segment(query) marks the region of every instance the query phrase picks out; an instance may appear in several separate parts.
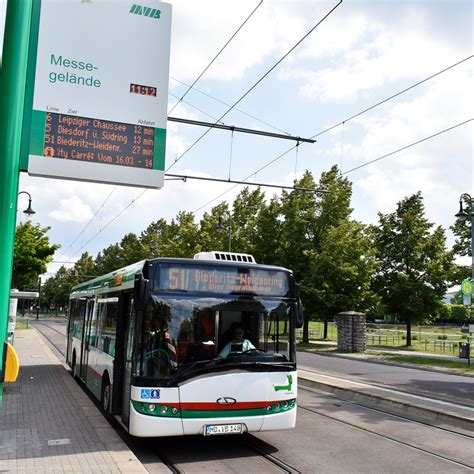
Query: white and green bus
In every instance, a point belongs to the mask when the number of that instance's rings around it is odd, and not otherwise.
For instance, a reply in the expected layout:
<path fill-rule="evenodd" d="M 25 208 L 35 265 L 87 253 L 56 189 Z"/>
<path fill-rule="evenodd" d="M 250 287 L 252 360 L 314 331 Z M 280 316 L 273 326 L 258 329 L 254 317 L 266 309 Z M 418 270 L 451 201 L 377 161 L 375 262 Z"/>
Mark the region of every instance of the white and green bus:
<path fill-rule="evenodd" d="M 297 379 L 296 366 L 295 329 L 302 326 L 303 316 L 297 286 L 291 271 L 280 267 L 256 264 L 252 256 L 245 254 L 209 252 L 196 255 L 194 259 L 159 258 L 139 262 L 74 287 L 70 299 L 67 360 L 73 372 L 99 400 L 106 415 L 114 416 L 132 435 L 142 437 L 219 434 L 253 432 L 294 428 L 296 418 Z M 235 341 L 236 328 L 238 333 L 244 331 L 243 341 Z"/>

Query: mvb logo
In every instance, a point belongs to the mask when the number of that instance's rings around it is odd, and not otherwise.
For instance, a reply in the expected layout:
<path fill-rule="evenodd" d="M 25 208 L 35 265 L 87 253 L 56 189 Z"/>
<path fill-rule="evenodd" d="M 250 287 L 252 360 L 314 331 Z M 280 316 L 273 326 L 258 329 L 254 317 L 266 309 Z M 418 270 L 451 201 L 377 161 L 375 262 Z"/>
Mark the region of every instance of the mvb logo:
<path fill-rule="evenodd" d="M 129 13 L 137 15 L 140 15 L 156 19 L 160 19 L 161 11 L 156 9 L 139 5 L 135 4 L 133 4 L 129 12 Z"/>

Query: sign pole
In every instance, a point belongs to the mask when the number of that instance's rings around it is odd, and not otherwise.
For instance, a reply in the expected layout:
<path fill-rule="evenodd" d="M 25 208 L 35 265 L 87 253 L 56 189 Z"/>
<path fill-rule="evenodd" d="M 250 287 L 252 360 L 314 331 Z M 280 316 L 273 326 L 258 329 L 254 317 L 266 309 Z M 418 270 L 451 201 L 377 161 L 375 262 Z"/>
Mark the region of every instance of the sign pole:
<path fill-rule="evenodd" d="M 12 269 L 15 232 L 21 139 L 23 122 L 29 39 L 32 5 L 32 0 L 8 0 L 6 16 L 2 61 L 0 76 L 0 95 L 2 103 L 0 110 L 0 258 L 0 267 L 2 274 L 0 281 L 0 374 L 3 374 L 4 344 L 6 338 Z M 0 405 L 2 394 L 2 385 L 0 381 Z"/>

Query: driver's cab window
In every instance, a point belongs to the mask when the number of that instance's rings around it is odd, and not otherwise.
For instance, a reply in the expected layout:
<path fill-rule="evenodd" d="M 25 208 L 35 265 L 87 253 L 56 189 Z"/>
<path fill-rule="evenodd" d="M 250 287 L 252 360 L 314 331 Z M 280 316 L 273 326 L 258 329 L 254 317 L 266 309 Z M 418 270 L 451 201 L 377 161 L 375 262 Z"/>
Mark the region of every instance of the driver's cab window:
<path fill-rule="evenodd" d="M 227 357 L 230 355 L 236 355 L 257 348 L 259 344 L 259 316 L 256 312 L 228 311 L 225 310 L 220 312 L 220 318 L 219 357 Z"/>

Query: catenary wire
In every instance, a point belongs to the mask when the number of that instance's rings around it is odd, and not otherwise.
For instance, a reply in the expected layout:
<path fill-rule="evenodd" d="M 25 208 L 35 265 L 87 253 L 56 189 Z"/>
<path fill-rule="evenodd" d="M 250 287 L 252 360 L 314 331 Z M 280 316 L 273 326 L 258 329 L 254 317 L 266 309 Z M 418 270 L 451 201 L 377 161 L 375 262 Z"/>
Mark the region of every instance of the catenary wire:
<path fill-rule="evenodd" d="M 270 123 L 260 119 L 257 117 L 239 108 L 235 107 L 234 106 L 234 110 L 239 112 L 244 115 L 248 117 L 272 128 L 284 134 L 290 135 L 290 133 L 279 128 L 274 125 L 270 124 Z M 199 93 L 225 106 L 230 107 L 230 104 L 216 97 L 197 88 L 193 88 L 194 91 Z M 170 80 L 171 79 L 175 81 L 186 86 L 188 85 L 186 83 L 174 78 L 170 76 Z"/>
<path fill-rule="evenodd" d="M 198 111 L 204 115 L 212 119 L 212 120 L 216 120 L 216 118 L 203 110 L 200 108 L 192 104 L 187 101 L 181 100 L 182 103 Z M 170 92 L 169 91 L 169 95 L 174 96 L 172 97 L 179 98 L 176 95 Z M 224 126 L 224 122 L 218 122 L 219 124 L 223 124 Z"/>
<path fill-rule="evenodd" d="M 119 217 L 131 206 L 139 199 L 148 191 L 148 189 L 144 189 L 140 194 L 130 201 L 126 207 L 125 207 L 108 222 L 85 243 L 69 258 L 72 259 L 77 255 L 93 240 L 104 230 L 108 227 Z"/>
<path fill-rule="evenodd" d="M 447 67 L 412 85 L 390 96 L 339 122 L 310 137 L 312 139 L 330 131 L 339 126 L 346 123 L 351 120 L 389 101 L 414 88 L 459 65 L 472 58 L 473 54 Z M 283 152 L 243 179 L 245 181 L 282 158 L 292 151 L 298 145 L 295 145 Z M 196 213 L 203 209 L 213 202 L 237 187 L 239 185 L 236 185 L 229 188 L 212 199 L 208 201 L 203 205 L 196 209 L 193 213 Z"/>
<path fill-rule="evenodd" d="M 218 120 L 222 120 L 226 115 L 252 91 L 282 62 L 323 22 L 340 6 L 343 0 L 339 0 L 339 2 L 328 11 L 305 35 L 282 56 L 278 61 L 255 82 L 233 105 L 228 108 L 228 110 L 221 115 Z M 168 171 L 188 153 L 198 143 L 212 130 L 213 127 L 209 128 L 196 140 L 167 168 L 166 172 Z"/>
<path fill-rule="evenodd" d="M 218 57 L 230 43 L 262 4 L 264 0 L 260 0 L 259 4 L 258 4 L 234 33 L 211 61 L 188 88 L 184 94 L 182 95 L 180 99 L 172 93 L 169 94 L 179 99 L 178 101 L 172 108 L 168 113 L 169 115 L 183 99 L 205 73 Z M 102 204 L 99 209 L 96 213 L 86 225 L 80 233 L 73 241 L 63 253 L 62 251 L 60 255 L 64 255 L 84 232 L 98 213 L 100 209 L 104 206 L 108 199 L 108 197 Z M 186 104 L 192 107 L 204 114 L 215 120 L 213 117 L 196 107 L 190 104 Z M 215 122 L 219 124 L 219 121 Z M 117 188 L 114 188 L 113 192 Z"/>
<path fill-rule="evenodd" d="M 363 110 L 345 119 L 322 131 L 315 134 L 310 138 L 315 138 L 369 111 L 389 101 L 414 88 L 459 65 L 472 58 L 473 54 L 463 59 L 414 84 Z M 297 145 L 293 146 L 265 164 L 257 170 L 253 172 L 241 181 L 246 181 L 261 171 L 274 163 L 292 151 Z M 99 234 L 103 230 L 107 227 L 127 209 L 143 195 L 148 190 L 144 190 L 141 194 L 132 200 L 127 206 L 127 207 L 118 214 L 87 242 L 79 251 Z M 203 209 L 213 202 L 237 187 L 241 184 L 236 184 L 212 199 L 208 201 L 203 205 L 193 211 L 193 215 Z M 215 100 L 223 102 L 197 89 L 193 89 Z M 279 129 L 260 120 L 262 122 L 274 128 Z M 347 170 L 344 174 L 354 171 L 352 170 Z M 240 110 L 240 112 L 250 116 L 249 114 Z M 178 82 L 182 82 L 176 79 L 172 79 Z M 457 126 L 459 126 L 467 122 L 463 122 Z M 74 255 L 78 253 L 77 251 Z"/>
<path fill-rule="evenodd" d="M 225 44 L 211 61 L 188 88 L 175 105 L 171 109 L 168 113 L 169 114 L 174 110 L 181 100 L 185 99 L 184 98 L 193 87 L 205 73 L 218 57 L 224 50 L 239 32 L 247 22 L 253 15 L 261 5 L 263 2 L 263 0 L 260 0 L 260 2 L 248 16 L 245 20 L 233 34 Z"/>
<path fill-rule="evenodd" d="M 459 127 L 468 123 L 474 120 L 473 117 L 469 119 L 452 126 L 437 132 L 429 136 L 423 138 L 391 152 L 364 163 L 358 166 L 346 171 L 340 174 L 344 175 L 348 174 L 376 162 L 393 155 L 416 145 L 428 140 Z"/>
<path fill-rule="evenodd" d="M 78 240 L 81 235 L 83 235 L 86 230 L 91 223 L 108 201 L 117 188 L 117 186 L 115 186 L 99 207 L 95 213 L 83 228 L 80 232 L 69 245 L 66 249 L 66 250 L 60 252 L 57 257 L 58 259 L 62 256 L 66 254 L 69 249 L 71 249 L 75 242 Z"/>
<path fill-rule="evenodd" d="M 221 117 L 214 122 L 217 124 L 239 103 L 274 69 L 305 39 L 341 4 L 343 0 L 340 0 L 321 20 L 317 22 L 315 26 L 307 33 L 271 68 L 249 89 L 245 93 L 245 94 L 232 105 L 228 109 Z M 259 7 L 263 1 L 261 1 L 232 37 L 229 40 L 226 44 L 196 80 L 189 86 L 187 91 L 181 98 L 172 108 L 168 114 L 177 106 L 188 92 L 195 84 L 217 57 L 235 36 L 242 27 Z M 178 157 L 174 161 L 167 169 L 167 172 L 190 151 L 211 129 L 209 128 L 186 150 Z M 134 200 L 130 202 L 136 201 Z"/>

